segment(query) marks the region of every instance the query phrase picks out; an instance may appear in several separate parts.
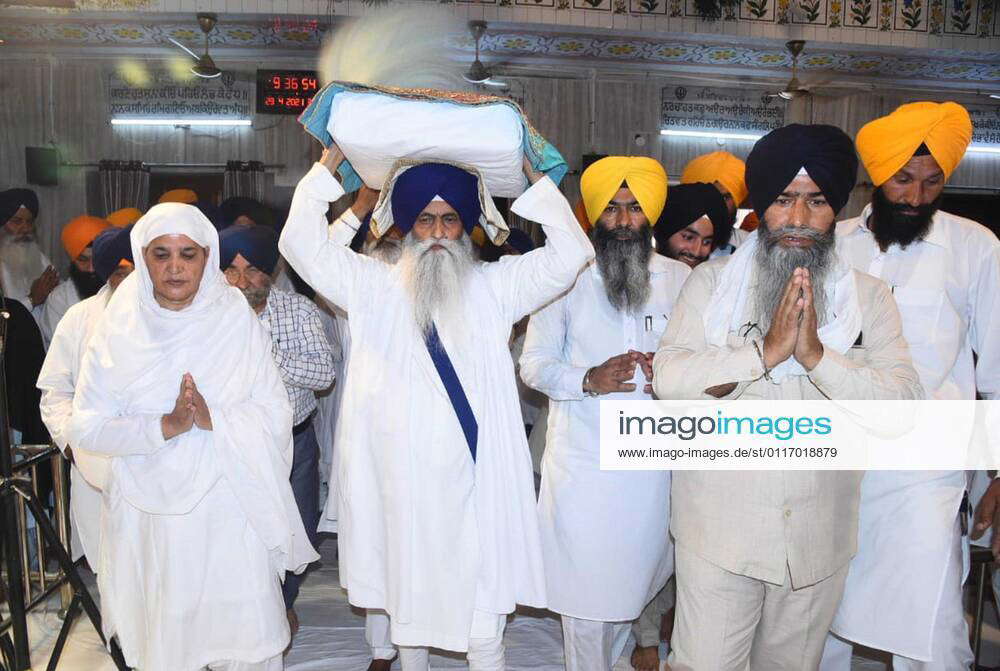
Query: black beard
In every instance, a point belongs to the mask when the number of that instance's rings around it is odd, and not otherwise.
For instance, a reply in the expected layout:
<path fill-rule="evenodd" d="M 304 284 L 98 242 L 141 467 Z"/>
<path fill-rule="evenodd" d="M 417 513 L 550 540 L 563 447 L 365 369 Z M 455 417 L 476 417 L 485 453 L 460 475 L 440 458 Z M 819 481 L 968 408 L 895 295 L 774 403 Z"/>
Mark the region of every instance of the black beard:
<path fill-rule="evenodd" d="M 903 214 L 903 209 L 911 209 L 910 205 L 893 203 L 887 199 L 880 186 L 873 191 L 872 206 L 872 215 L 868 224 L 881 250 L 886 251 L 893 242 L 904 248 L 916 240 L 924 238 L 930 228 L 934 214 L 938 211 L 943 195 L 939 195 L 932 203 L 916 207 L 918 215 Z"/>
<path fill-rule="evenodd" d="M 592 238 L 595 249 L 597 266 L 601 273 L 608 299 L 617 310 L 624 312 L 632 312 L 642 308 L 648 299 L 650 290 L 648 262 L 652 251 L 652 228 L 644 225 L 640 231 L 629 231 L 629 238 L 619 239 L 618 229 L 609 229 L 599 224 L 593 228 Z"/>
<path fill-rule="evenodd" d="M 94 296 L 100 289 L 104 283 L 94 272 L 87 273 L 80 270 L 72 261 L 69 268 L 69 276 L 81 298 L 84 299 Z"/>

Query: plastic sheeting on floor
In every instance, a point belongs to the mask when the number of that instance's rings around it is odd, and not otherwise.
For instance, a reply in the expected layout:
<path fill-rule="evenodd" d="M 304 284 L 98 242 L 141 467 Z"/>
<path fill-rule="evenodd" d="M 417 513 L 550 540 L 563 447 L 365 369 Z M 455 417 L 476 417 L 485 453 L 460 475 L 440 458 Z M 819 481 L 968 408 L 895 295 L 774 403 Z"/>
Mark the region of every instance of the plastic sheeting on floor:
<path fill-rule="evenodd" d="M 332 537 L 321 537 L 321 562 L 314 566 L 303 583 L 296 607 L 300 620 L 300 630 L 286 659 L 285 671 L 364 671 L 371 659 L 364 640 L 364 613 L 350 607 L 338 581 L 335 552 L 336 543 Z M 509 671 L 563 671 L 561 631 L 557 617 L 546 611 L 520 611 L 509 620 L 506 632 L 507 664 Z M 115 671 L 88 619 L 82 615 L 74 625 L 57 671 Z M 32 645 L 32 661 L 34 668 L 45 668 L 62 622 L 58 617 L 59 597 L 55 596 L 50 600 L 49 610 L 31 615 L 29 626 L 29 639 Z M 440 653 L 431 655 L 431 669 L 465 668 L 463 656 Z M 856 671 L 884 671 L 888 667 L 881 661 L 856 657 L 851 668 Z M 614 671 L 631 671 L 629 659 L 633 643 L 629 643 Z M 995 630 L 991 627 L 986 634 L 990 654 L 988 658 L 996 659 Z M 92 586 L 96 583 L 90 574 L 88 584 Z M 400 668 L 397 661 L 392 668 Z"/>

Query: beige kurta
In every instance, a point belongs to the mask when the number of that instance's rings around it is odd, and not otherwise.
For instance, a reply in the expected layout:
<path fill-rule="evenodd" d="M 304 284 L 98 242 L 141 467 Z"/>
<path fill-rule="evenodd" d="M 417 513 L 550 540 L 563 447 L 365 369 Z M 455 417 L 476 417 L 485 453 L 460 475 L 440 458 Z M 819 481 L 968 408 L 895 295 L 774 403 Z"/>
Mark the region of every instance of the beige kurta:
<path fill-rule="evenodd" d="M 795 589 L 814 584 L 830 576 L 847 563 L 856 551 L 860 471 L 678 471 L 673 474 L 671 531 L 678 545 L 729 572 L 781 585 L 789 572 Z M 806 376 L 791 376 L 779 385 L 764 379 L 762 363 L 750 339 L 764 340 L 756 330 L 747 338 L 730 332 L 725 348 L 706 345 L 704 313 L 729 256 L 701 264 L 693 271 L 683 289 L 654 360 L 654 388 L 660 399 L 710 399 L 704 389 L 726 383 L 738 383 L 728 399 L 818 400 L 911 399 L 923 394 L 901 331 L 900 315 L 885 283 L 855 270 L 862 321 L 861 343 L 842 355 L 828 346 L 820 363 Z"/>

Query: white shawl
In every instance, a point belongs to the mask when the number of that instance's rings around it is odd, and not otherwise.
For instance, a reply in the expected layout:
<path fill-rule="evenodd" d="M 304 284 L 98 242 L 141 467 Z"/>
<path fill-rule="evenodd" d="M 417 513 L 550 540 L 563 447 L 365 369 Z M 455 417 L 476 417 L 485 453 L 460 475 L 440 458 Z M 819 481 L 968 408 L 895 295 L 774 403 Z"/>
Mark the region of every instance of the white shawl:
<path fill-rule="evenodd" d="M 297 571 L 318 557 L 309 544 L 288 481 L 292 458 L 291 409 L 272 358 L 270 338 L 240 292 L 227 284 L 219 268 L 219 237 L 208 219 L 193 206 L 171 203 L 157 205 L 138 221 L 130 236 L 136 270 L 121 283 L 109 302 L 82 362 L 69 431 L 70 444 L 85 450 L 112 455 L 112 477 L 128 504 L 151 515 L 181 515 L 193 509 L 221 478 L 225 478 L 252 527 L 270 552 L 274 572 Z M 154 238 L 182 233 L 210 251 L 197 294 L 190 306 L 175 312 L 158 306 L 142 251 Z M 136 435 L 134 446 L 111 444 L 100 436 L 109 425 L 143 417 L 150 423 L 173 410 L 183 373 L 190 372 L 211 413 L 213 431 L 195 428 L 160 445 L 151 445 L 148 436 Z"/>

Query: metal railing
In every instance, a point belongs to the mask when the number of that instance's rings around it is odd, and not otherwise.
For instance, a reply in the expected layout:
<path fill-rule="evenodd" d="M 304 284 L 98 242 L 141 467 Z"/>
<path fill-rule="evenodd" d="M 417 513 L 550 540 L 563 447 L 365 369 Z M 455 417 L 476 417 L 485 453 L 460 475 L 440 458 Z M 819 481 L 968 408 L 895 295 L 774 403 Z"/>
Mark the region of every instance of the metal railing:
<path fill-rule="evenodd" d="M 29 525 L 29 513 L 24 499 L 19 496 L 16 500 L 18 549 L 22 572 L 23 597 L 26 610 L 31 610 L 47 599 L 57 589 L 61 590 L 61 603 L 63 612 L 67 608 L 72 597 L 72 591 L 62 570 L 52 561 L 40 528 L 37 523 Z M 67 485 L 67 463 L 57 448 L 45 445 L 21 445 L 13 447 L 13 476 L 21 478 L 24 486 L 29 487 L 41 500 L 40 481 L 40 469 L 51 471 L 52 493 L 50 512 L 50 520 L 58 534 L 60 543 L 69 552 L 70 543 L 69 506 L 69 489 Z M 0 633 L 11 625 L 11 619 L 0 620 Z M 1 584 L 10 584 L 7 579 Z"/>

